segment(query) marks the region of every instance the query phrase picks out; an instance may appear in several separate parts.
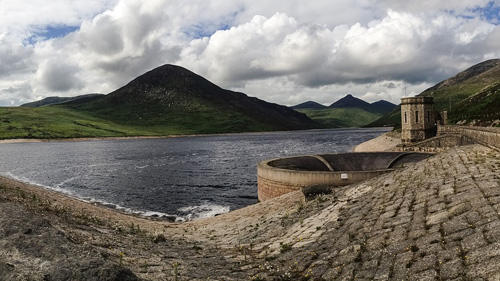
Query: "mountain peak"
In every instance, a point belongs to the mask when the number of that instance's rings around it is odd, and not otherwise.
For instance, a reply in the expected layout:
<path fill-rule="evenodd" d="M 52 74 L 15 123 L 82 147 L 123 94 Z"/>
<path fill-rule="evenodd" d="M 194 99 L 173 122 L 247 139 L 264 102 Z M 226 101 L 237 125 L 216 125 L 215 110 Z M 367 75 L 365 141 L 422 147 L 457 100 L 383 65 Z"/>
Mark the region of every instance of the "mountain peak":
<path fill-rule="evenodd" d="M 334 103 L 329 106 L 331 108 L 360 108 L 364 109 L 369 108 L 370 104 L 360 99 L 355 97 L 351 94 L 347 94 L 346 96 Z"/>
<path fill-rule="evenodd" d="M 120 119 L 134 120 L 138 124 L 157 124 L 179 128 L 195 133 L 212 133 L 254 131 L 290 130 L 318 128 L 318 126 L 304 114 L 295 111 L 287 107 L 266 102 L 241 93 L 223 89 L 199 75 L 179 66 L 166 64 L 149 71 L 138 77 L 119 89 L 87 105 L 81 105 L 87 109 L 106 117 L 111 116 Z"/>
<path fill-rule="evenodd" d="M 305 102 L 291 107 L 291 108 L 296 110 L 297 109 L 322 109 L 327 108 L 327 107 L 323 105 L 313 101 L 307 101 Z"/>

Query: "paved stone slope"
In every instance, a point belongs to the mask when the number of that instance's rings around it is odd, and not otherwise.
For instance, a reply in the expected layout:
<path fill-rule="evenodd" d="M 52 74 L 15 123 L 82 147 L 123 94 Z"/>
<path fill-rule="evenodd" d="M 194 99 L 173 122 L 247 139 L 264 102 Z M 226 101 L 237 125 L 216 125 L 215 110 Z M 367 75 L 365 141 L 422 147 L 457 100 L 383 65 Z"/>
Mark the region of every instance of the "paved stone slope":
<path fill-rule="evenodd" d="M 3 182 L 0 188 L 0 280 L 125 280 L 119 276 L 125 275 L 131 280 L 500 280 L 500 152 L 478 145 L 452 149 L 420 162 L 359 184 L 335 189 L 332 194 L 318 196 L 306 202 L 300 191 L 213 218 L 182 224 L 169 224 L 120 214 L 20 183 Z"/>
<path fill-rule="evenodd" d="M 222 246 L 233 247 L 236 240 L 240 243 L 241 252 L 252 257 L 251 262 L 242 262 L 242 268 L 246 270 L 249 276 L 258 280 L 369 280 L 500 280 L 500 152 L 480 146 L 468 146 L 453 149 L 424 161 L 360 184 L 339 189 L 333 194 L 303 203 L 296 203 L 294 210 L 282 215 L 280 219 L 264 218 L 262 224 L 220 241 Z M 222 231 L 228 232 L 240 225 L 236 220 Z M 226 217 L 214 218 L 211 222 L 229 219 L 230 215 Z"/>

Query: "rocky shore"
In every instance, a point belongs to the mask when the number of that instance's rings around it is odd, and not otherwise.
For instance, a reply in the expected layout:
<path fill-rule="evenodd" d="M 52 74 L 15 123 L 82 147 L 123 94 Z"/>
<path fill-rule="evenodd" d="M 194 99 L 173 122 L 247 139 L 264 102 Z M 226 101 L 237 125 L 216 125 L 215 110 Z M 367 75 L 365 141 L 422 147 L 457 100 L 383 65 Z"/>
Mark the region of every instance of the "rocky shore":
<path fill-rule="evenodd" d="M 362 183 L 335 189 L 331 194 L 306 199 L 300 191 L 216 217 L 180 224 L 175 224 L 132 216 L 70 198 L 55 192 L 0 177 L 0 280 L 439 280 L 499 280 L 500 274 L 500 152 L 478 145 L 451 149 L 428 159 Z"/>

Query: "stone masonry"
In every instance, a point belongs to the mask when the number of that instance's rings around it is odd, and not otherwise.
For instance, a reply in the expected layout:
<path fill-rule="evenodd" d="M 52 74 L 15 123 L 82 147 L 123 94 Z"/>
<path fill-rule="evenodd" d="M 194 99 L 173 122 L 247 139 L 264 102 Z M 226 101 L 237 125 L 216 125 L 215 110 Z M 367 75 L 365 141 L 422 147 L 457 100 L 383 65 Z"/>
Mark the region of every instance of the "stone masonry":
<path fill-rule="evenodd" d="M 402 135 L 402 144 L 422 141 L 436 135 L 436 122 L 435 113 L 433 107 L 434 102 L 432 97 L 411 97 L 409 98 L 401 98 L 401 113 Z"/>
<path fill-rule="evenodd" d="M 251 209 L 239 211 L 203 222 L 212 235 L 219 237 L 226 235 L 229 239 L 221 238 L 218 242 L 220 247 L 245 249 L 245 259 L 241 257 L 241 268 L 250 279 L 259 280 L 500 280 L 500 152 L 479 145 L 472 145 L 452 149 L 416 164 L 410 164 L 389 174 L 358 184 L 336 189 L 333 194 L 320 196 L 304 203 L 297 202 L 293 211 L 288 210 L 277 215 L 273 212 L 272 204 L 280 202 L 281 197 L 265 202 L 268 213 L 256 215 L 259 219 L 253 222 L 251 229 L 246 228 L 251 221 Z M 219 232 L 214 227 L 229 219 L 232 225 Z"/>

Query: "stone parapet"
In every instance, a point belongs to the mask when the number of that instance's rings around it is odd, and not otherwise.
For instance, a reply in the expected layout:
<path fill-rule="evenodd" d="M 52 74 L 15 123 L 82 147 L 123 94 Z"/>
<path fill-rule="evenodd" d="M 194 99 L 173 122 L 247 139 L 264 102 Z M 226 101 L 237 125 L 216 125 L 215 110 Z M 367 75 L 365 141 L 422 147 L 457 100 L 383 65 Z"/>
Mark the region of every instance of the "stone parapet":
<path fill-rule="evenodd" d="M 450 125 L 446 125 L 442 126 L 438 126 L 438 135 L 448 135 L 452 134 L 464 136 L 472 140 L 477 143 L 496 149 L 500 149 L 500 128 L 486 127 L 459 126 Z"/>

